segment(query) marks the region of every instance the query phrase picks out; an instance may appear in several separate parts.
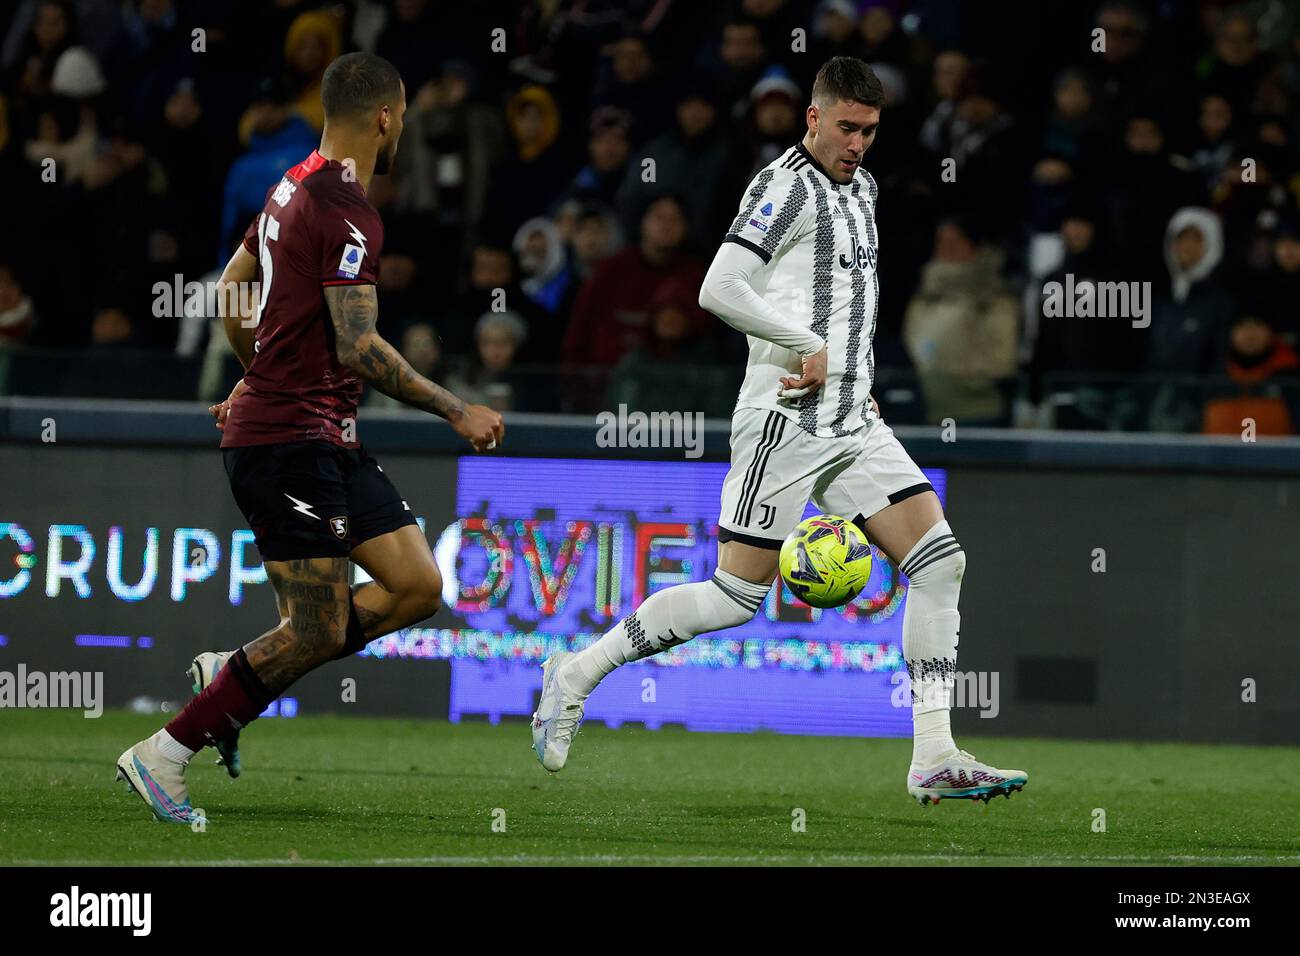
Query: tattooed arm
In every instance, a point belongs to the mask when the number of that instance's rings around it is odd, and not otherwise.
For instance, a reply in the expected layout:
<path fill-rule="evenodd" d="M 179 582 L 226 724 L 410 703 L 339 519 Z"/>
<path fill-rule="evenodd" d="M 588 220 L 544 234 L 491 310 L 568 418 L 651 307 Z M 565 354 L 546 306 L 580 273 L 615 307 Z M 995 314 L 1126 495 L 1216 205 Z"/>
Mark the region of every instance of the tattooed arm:
<path fill-rule="evenodd" d="M 469 405 L 435 383 L 417 373 L 392 345 L 376 332 L 377 302 L 375 285 L 354 285 L 328 286 L 323 289 L 332 319 L 339 361 L 380 391 L 408 405 L 443 417 L 478 450 L 493 447 L 503 439 L 504 426 L 498 413 L 482 405 Z"/>

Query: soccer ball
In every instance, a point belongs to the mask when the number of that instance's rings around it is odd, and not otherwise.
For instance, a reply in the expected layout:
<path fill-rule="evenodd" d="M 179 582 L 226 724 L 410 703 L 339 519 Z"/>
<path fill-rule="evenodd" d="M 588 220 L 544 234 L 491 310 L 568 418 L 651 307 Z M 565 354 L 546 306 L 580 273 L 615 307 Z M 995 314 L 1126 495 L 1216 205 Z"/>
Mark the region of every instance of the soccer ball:
<path fill-rule="evenodd" d="M 866 586 L 872 567 L 872 552 L 866 537 L 856 525 L 838 516 L 824 514 L 804 519 L 785 540 L 780 551 L 779 566 L 781 576 L 794 595 L 807 604 L 819 608 L 838 608 L 852 600 Z"/>

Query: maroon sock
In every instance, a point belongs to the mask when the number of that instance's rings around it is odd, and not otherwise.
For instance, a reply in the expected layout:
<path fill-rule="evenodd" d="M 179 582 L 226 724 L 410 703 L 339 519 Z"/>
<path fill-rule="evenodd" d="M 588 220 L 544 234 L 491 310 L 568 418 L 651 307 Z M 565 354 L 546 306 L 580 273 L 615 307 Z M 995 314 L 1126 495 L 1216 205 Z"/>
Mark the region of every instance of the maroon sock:
<path fill-rule="evenodd" d="M 212 744 L 255 720 L 278 695 L 268 690 L 249 664 L 242 647 L 227 662 L 210 685 L 191 701 L 165 728 L 172 737 L 186 747 L 196 751 Z"/>

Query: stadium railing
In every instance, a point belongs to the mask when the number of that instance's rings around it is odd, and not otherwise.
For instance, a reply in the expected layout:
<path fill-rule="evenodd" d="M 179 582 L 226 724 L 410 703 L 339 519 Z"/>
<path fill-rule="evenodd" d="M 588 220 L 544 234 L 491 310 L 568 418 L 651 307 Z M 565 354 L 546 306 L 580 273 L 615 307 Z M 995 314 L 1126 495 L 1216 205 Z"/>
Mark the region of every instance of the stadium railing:
<path fill-rule="evenodd" d="M 1243 439 L 1239 436 L 1171 435 L 1149 433 L 1064 431 L 970 427 L 957 425 L 891 425 L 919 463 L 936 466 L 961 465 L 1208 473 L 1300 475 L 1300 437 Z M 42 443 L 51 422 L 58 444 L 126 446 L 216 447 L 220 438 L 204 405 L 195 401 L 142 401 L 14 396 L 0 399 L 0 442 Z M 513 455 L 682 460 L 683 447 L 630 447 L 625 443 L 608 443 L 609 430 L 601 424 L 617 427 L 618 410 L 583 415 L 508 414 L 505 453 Z M 442 421 L 412 410 L 364 408 L 359 412 L 359 434 L 370 450 L 417 451 L 456 456 L 465 452 L 464 442 Z M 725 419 L 703 419 L 702 459 L 727 460 L 731 424 Z M 682 421 L 678 413 L 657 413 L 647 423 L 671 428 Z"/>
<path fill-rule="evenodd" d="M 1242 384 L 1222 375 L 1205 376 L 1165 373 L 1047 372 L 1036 383 L 1025 374 L 993 380 L 928 373 L 920 376 L 908 368 L 878 367 L 873 391 L 893 425 L 939 424 L 949 419 L 961 424 L 1000 427 L 1015 425 L 1052 429 L 1193 434 L 1202 431 L 1208 402 L 1229 399 L 1272 402 L 1287 410 L 1293 430 L 1300 430 L 1300 378 L 1273 378 L 1257 384 Z M 631 359 L 615 368 L 561 364 L 515 366 L 502 376 L 478 378 L 460 362 L 438 372 L 472 398 L 510 412 L 589 414 L 620 407 L 700 412 L 711 418 L 728 418 L 744 370 L 735 363 L 701 364 Z M 241 372 L 235 357 L 180 356 L 170 350 L 107 346 L 77 350 L 0 347 L 0 396 L 124 399 L 207 403 L 226 396 Z M 394 407 L 386 397 L 369 392 L 364 404 L 376 408 Z"/>

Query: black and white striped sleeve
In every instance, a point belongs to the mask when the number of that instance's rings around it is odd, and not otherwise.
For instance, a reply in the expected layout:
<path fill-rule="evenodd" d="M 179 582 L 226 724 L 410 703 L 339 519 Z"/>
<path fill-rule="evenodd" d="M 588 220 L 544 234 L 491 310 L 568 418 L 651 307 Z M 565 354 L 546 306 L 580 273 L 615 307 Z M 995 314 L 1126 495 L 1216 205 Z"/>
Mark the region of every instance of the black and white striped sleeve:
<path fill-rule="evenodd" d="M 799 234 L 805 216 L 812 206 L 810 193 L 804 177 L 783 167 L 763 169 L 753 180 L 743 197 L 737 214 L 723 241 L 738 244 L 756 253 L 766 264 Z"/>

